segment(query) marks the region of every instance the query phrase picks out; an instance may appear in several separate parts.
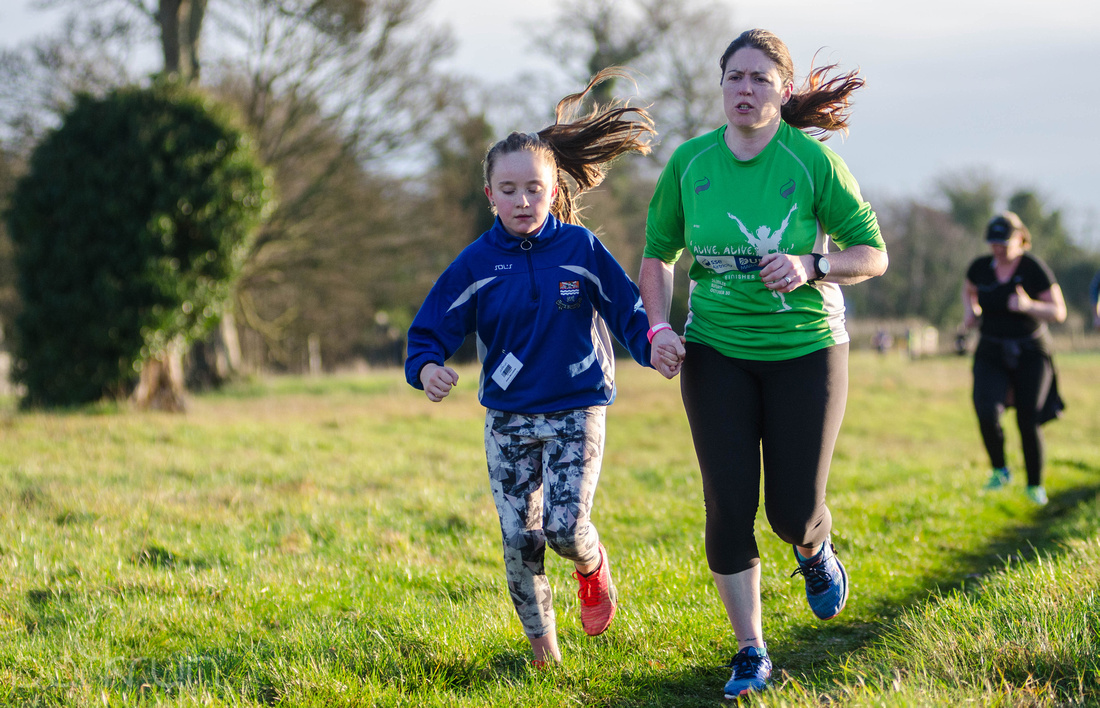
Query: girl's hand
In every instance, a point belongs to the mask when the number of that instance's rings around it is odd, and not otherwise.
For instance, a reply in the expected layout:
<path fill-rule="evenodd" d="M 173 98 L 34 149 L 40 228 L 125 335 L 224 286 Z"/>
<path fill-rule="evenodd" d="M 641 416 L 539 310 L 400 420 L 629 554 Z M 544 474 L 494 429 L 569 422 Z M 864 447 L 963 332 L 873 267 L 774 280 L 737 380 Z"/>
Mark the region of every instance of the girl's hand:
<path fill-rule="evenodd" d="M 439 402 L 448 395 L 450 391 L 457 383 L 459 379 L 457 372 L 449 367 L 430 363 L 421 368 L 420 379 L 424 387 L 425 393 L 431 402 Z"/>
<path fill-rule="evenodd" d="M 671 329 L 665 329 L 656 333 L 653 338 L 651 350 L 651 364 L 664 376 L 668 379 L 674 378 L 680 371 L 686 352 L 682 338 Z"/>

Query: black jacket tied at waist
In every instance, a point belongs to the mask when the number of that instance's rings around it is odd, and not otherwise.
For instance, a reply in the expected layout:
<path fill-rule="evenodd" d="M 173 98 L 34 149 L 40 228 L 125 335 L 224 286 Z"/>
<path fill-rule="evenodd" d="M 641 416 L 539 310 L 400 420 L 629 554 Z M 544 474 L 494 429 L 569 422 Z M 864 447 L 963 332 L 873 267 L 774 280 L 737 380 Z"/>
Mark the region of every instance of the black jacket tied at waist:
<path fill-rule="evenodd" d="M 1042 424 L 1061 416 L 1065 408 L 1064 402 L 1061 398 L 1058 390 L 1056 369 L 1051 355 L 1048 331 L 1045 325 L 1038 329 L 1031 336 L 1018 338 L 1009 338 L 981 335 L 974 357 L 997 358 L 1006 370 L 1013 371 L 1018 367 L 1020 356 L 1025 353 L 1036 353 L 1045 358 L 1051 368 L 1052 376 L 1050 388 L 1038 414 L 1038 422 Z M 1004 407 L 1012 407 L 1014 403 L 1011 386 L 1007 391 Z"/>

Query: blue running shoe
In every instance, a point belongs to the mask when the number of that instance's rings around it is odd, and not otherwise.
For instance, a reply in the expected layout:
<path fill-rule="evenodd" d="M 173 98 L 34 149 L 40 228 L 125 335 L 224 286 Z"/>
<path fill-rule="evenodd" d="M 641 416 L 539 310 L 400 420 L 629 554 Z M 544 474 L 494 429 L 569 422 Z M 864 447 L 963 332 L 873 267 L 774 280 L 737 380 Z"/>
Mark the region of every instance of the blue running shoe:
<path fill-rule="evenodd" d="M 767 654 L 766 648 L 760 648 L 749 646 L 739 651 L 725 668 L 732 668 L 732 674 L 724 689 L 725 699 L 734 699 L 744 695 L 751 691 L 762 691 L 767 688 L 773 664 Z"/>
<path fill-rule="evenodd" d="M 1000 467 L 993 470 L 990 477 L 985 486 L 985 489 L 990 490 L 999 489 L 1006 486 L 1010 483 L 1011 474 L 1007 467 Z"/>
<path fill-rule="evenodd" d="M 847 573 L 835 553 L 835 548 L 828 537 L 821 550 L 810 559 L 803 559 L 795 547 L 794 552 L 799 566 L 790 576 L 801 574 L 805 579 L 807 600 L 813 612 L 819 619 L 828 620 L 838 616 L 845 606 L 849 590 Z"/>

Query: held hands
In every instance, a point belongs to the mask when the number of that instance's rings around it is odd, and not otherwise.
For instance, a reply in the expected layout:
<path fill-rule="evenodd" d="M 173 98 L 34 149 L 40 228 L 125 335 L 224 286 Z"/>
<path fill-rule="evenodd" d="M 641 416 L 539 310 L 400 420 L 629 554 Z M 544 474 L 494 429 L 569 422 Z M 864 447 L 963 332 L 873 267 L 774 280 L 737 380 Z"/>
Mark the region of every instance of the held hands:
<path fill-rule="evenodd" d="M 780 293 L 787 293 L 806 283 L 812 278 L 813 266 L 813 255 L 798 256 L 776 253 L 770 253 L 762 257 L 761 262 L 760 278 L 768 289 Z"/>
<path fill-rule="evenodd" d="M 672 379 L 680 372 L 686 353 L 682 338 L 671 329 L 664 329 L 654 334 L 652 341 L 651 354 L 651 363 L 666 379 Z"/>
<path fill-rule="evenodd" d="M 456 385 L 459 379 L 458 373 L 449 367 L 430 363 L 424 366 L 420 372 L 420 380 L 424 387 L 425 393 L 431 402 L 439 402 L 448 395 L 452 387 Z"/>

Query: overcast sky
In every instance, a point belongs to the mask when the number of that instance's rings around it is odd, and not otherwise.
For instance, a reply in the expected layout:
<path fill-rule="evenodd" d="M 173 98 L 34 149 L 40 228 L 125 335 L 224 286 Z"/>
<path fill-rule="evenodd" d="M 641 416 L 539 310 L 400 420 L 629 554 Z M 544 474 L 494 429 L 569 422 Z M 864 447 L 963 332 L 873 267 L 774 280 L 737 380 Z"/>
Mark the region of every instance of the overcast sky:
<path fill-rule="evenodd" d="M 930 197 L 938 177 L 970 170 L 985 170 L 1008 190 L 1029 186 L 1065 213 L 1069 227 L 1092 243 L 1100 243 L 1100 134 L 1095 125 L 1100 116 L 1100 0 L 925 0 L 917 4 L 878 0 L 722 0 L 731 6 L 736 30 L 757 26 L 773 31 L 790 46 L 800 81 L 816 51 L 845 68 L 859 67 L 868 84 L 857 93 L 851 132 L 846 141 L 834 138 L 828 144 L 846 160 L 868 198 Z M 459 42 L 457 54 L 447 65 L 490 82 L 505 80 L 544 62 L 529 49 L 532 29 L 551 20 L 555 3 L 520 2 L 516 0 L 433 0 L 433 21 L 450 26 Z M 30 10 L 31 0 L 0 0 L 0 44 L 10 46 L 49 30 L 57 17 Z M 719 88 L 715 83 L 715 107 L 720 112 Z M 724 46 L 712 48 L 716 61 Z"/>
<path fill-rule="evenodd" d="M 985 170 L 1008 189 L 1033 187 L 1052 205 L 1062 209 L 1073 229 L 1100 242 L 1100 101 L 1100 0 L 925 0 L 915 3 L 886 0 L 724 0 L 731 7 L 737 31 L 759 26 L 775 33 L 789 45 L 801 81 L 816 51 L 845 68 L 859 67 L 867 83 L 857 94 L 850 135 L 845 142 L 835 137 L 828 142 L 848 163 L 867 196 L 928 198 L 940 176 L 971 170 Z M 518 3 L 513 0 L 437 0 L 436 15 L 451 25 L 460 43 L 454 65 L 488 78 L 507 72 L 500 67 L 524 66 L 527 27 L 551 19 L 553 3 Z M 715 107 L 720 112 L 719 87 L 715 84 Z M 715 63 L 725 45 L 713 48 Z"/>

